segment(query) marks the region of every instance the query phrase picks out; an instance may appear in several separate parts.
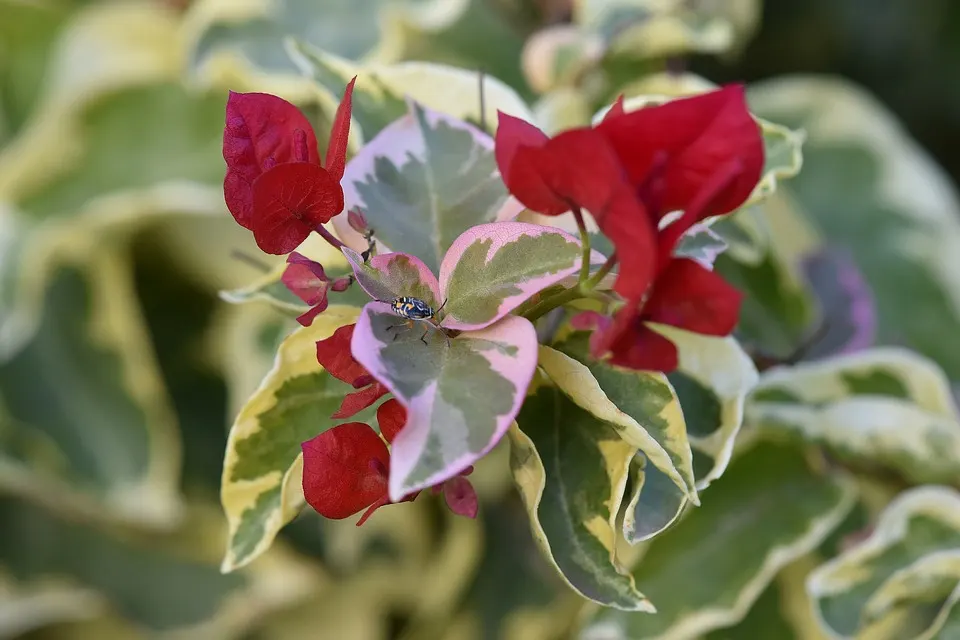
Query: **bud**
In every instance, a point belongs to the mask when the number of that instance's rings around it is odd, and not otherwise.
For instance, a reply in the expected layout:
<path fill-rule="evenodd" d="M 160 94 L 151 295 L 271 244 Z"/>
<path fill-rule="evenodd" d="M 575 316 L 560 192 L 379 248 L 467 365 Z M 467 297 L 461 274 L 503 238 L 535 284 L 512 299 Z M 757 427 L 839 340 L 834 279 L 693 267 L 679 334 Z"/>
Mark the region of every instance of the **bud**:
<path fill-rule="evenodd" d="M 352 229 L 365 236 L 370 232 L 369 227 L 366 219 L 362 212 L 358 209 L 350 209 L 347 214 L 348 224 Z"/>
<path fill-rule="evenodd" d="M 343 292 L 347 290 L 353 283 L 353 278 L 350 276 L 335 279 L 331 285 L 331 289 L 336 292 Z"/>

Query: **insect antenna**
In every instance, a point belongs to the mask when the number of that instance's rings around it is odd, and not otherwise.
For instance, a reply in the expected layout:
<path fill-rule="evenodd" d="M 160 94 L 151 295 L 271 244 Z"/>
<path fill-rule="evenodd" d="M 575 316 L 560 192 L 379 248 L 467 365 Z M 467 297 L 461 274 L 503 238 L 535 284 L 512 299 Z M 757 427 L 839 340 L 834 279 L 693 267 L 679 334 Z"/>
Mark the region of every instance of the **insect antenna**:
<path fill-rule="evenodd" d="M 438 315 L 442 310 L 445 306 L 447 304 L 448 298 L 443 301 L 443 302 L 439 308 L 433 313 L 434 317 Z M 442 325 L 443 319 L 442 319 L 436 323 L 437 328 L 442 327 Z"/>

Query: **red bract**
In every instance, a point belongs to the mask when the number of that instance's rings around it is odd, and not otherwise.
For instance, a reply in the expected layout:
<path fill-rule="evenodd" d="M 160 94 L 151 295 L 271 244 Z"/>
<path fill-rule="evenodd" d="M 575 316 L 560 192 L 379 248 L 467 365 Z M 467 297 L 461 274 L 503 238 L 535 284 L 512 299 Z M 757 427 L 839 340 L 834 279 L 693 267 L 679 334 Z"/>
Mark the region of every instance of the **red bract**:
<path fill-rule="evenodd" d="M 335 116 L 325 160 L 325 167 L 320 164 L 316 136 L 308 120 L 295 106 L 278 97 L 260 93 L 231 93 L 227 102 L 223 146 L 223 155 L 227 165 L 224 187 L 225 203 L 239 224 L 253 231 L 258 246 L 265 252 L 279 255 L 291 252 L 316 228 L 342 211 L 344 195 L 340 183 L 345 166 L 354 78 L 347 86 Z"/>
<path fill-rule="evenodd" d="M 742 86 L 734 85 L 709 93 L 627 113 L 620 99 L 597 126 L 563 132 L 551 139 L 530 124 L 502 114 L 496 140 L 496 156 L 503 179 L 511 193 L 527 207 L 549 216 L 583 208 L 589 210 L 615 247 L 619 265 L 614 288 L 627 302 L 612 320 L 593 313 L 579 316 L 579 325 L 598 329 L 590 342 L 595 358 L 610 353 L 612 363 L 636 369 L 673 370 L 678 362 L 675 345 L 646 326 L 646 322 L 657 322 L 708 335 L 725 335 L 734 330 L 742 296 L 717 275 L 693 261 L 674 258 L 673 253 L 681 236 L 703 218 L 730 212 L 744 203 L 761 177 L 764 160 L 763 143 L 759 128 L 747 108 Z M 683 211 L 673 222 L 660 230 L 662 216 L 673 211 Z"/>
<path fill-rule="evenodd" d="M 760 178 L 764 160 L 763 142 L 756 122 L 748 111 L 743 86 L 731 85 L 718 90 L 627 113 L 623 111 L 622 100 L 596 128 L 612 145 L 631 183 L 638 189 L 648 185 L 649 178 L 655 174 L 658 183 L 650 195 L 657 203 L 651 209 L 661 214 L 686 208 L 705 182 L 727 163 L 736 163 L 738 170 L 703 214 L 709 216 L 730 212 L 743 204 Z"/>
<path fill-rule="evenodd" d="M 340 407 L 331 417 L 338 419 L 345 419 L 372 405 L 380 398 L 388 393 L 388 389 L 374 379 L 364 367 L 352 357 L 350 346 L 355 324 L 339 327 L 330 338 L 316 342 L 317 360 L 331 375 L 359 390 L 344 397 Z"/>
<path fill-rule="evenodd" d="M 390 399 L 377 408 L 380 436 L 367 424 L 354 422 L 337 425 L 301 445 L 304 457 L 303 479 L 302 483 L 305 499 L 319 514 L 331 519 L 343 519 L 366 509 L 356 525 L 361 526 L 378 508 L 391 503 L 388 496 L 388 482 L 390 455 L 385 443 L 391 443 L 406 421 L 406 410 L 396 399 Z M 472 518 L 477 514 L 476 492 L 464 476 L 473 470 L 469 468 L 460 475 L 434 488 L 444 493 L 447 503 L 454 513 Z M 419 491 L 406 496 L 401 502 L 412 501 L 419 495 Z"/>
<path fill-rule="evenodd" d="M 324 272 L 322 265 L 296 252 L 292 252 L 287 259 L 288 264 L 281 278 L 284 285 L 294 294 L 311 307 L 308 311 L 298 317 L 297 321 L 304 326 L 309 326 L 317 315 L 325 310 L 328 305 L 328 291 L 331 282 Z"/>
<path fill-rule="evenodd" d="M 384 442 L 368 424 L 352 422 L 335 426 L 301 445 L 304 457 L 303 488 L 305 499 L 319 514 L 331 519 L 344 519 L 380 501 L 387 494 L 387 471 L 389 463 L 389 452 Z"/>
<path fill-rule="evenodd" d="M 638 370 L 672 371 L 678 364 L 677 350 L 673 343 L 647 326 L 647 321 L 664 324 L 706 335 L 723 336 L 732 332 L 737 323 L 742 294 L 730 285 L 719 275 L 688 259 L 673 259 L 657 280 L 646 302 L 642 305 L 628 303 L 611 319 L 594 312 L 586 312 L 574 318 L 574 327 L 578 329 L 597 329 L 591 338 L 591 352 L 594 357 L 599 357 L 609 352 L 611 364 Z"/>
<path fill-rule="evenodd" d="M 550 139 L 532 125 L 500 112 L 496 141 L 496 156 L 503 180 L 512 194 L 526 207 L 547 215 L 558 215 L 576 208 L 585 208 L 592 213 L 598 225 L 617 248 L 621 272 L 631 274 L 630 278 L 618 277 L 614 289 L 626 298 L 643 295 L 654 274 L 655 254 L 655 231 L 640 201 L 635 197 L 613 150 L 601 134 L 589 128 L 570 130 Z"/>

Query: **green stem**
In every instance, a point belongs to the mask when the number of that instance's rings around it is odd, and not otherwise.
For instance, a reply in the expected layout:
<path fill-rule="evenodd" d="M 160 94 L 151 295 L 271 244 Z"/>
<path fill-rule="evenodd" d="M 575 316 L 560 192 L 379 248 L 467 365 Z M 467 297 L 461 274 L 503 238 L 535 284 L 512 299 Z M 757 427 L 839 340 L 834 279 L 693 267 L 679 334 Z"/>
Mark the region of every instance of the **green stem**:
<path fill-rule="evenodd" d="M 579 284 L 547 298 L 538 303 L 523 315 L 532 322 L 536 320 L 554 309 L 567 303 L 585 297 Z"/>
<path fill-rule="evenodd" d="M 582 246 L 582 262 L 579 277 L 579 283 L 585 283 L 589 277 L 591 249 L 590 241 L 585 222 L 580 207 L 574 206 L 572 210 L 580 235 Z"/>
<path fill-rule="evenodd" d="M 556 308 L 576 300 L 591 297 L 594 290 L 617 263 L 617 258 L 615 252 L 607 260 L 593 277 L 570 288 L 555 294 L 539 302 L 522 315 L 533 322 Z"/>
<path fill-rule="evenodd" d="M 617 262 L 617 256 L 615 251 L 601 267 L 597 273 L 584 284 L 583 288 L 588 292 L 589 292 L 596 288 L 601 282 L 605 276 L 609 274 Z"/>

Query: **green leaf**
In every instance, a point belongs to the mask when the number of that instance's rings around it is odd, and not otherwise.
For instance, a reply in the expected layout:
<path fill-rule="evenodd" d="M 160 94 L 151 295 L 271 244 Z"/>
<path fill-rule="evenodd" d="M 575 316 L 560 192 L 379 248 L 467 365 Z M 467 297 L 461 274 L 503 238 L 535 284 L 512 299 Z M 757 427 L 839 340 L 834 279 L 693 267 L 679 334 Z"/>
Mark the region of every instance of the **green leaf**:
<path fill-rule="evenodd" d="M 222 570 L 231 571 L 248 563 L 268 549 L 278 531 L 298 513 L 303 504 L 301 481 L 302 459 L 300 444 L 333 426 L 337 422 L 330 417 L 338 408 L 343 397 L 354 389 L 326 373 L 317 362 L 315 342 L 328 337 L 339 327 L 354 321 L 358 310 L 348 307 L 330 307 L 308 327 L 298 329 L 287 337 L 280 346 L 272 369 L 242 409 L 231 428 L 225 457 L 221 497 L 230 532 Z M 366 421 L 373 409 L 352 418 L 353 421 Z"/>
<path fill-rule="evenodd" d="M 960 249 L 960 202 L 947 176 L 907 134 L 886 109 L 859 88 L 839 79 L 795 77 L 762 83 L 750 88 L 750 103 L 760 113 L 792 126 L 806 129 L 805 168 L 791 183 L 790 190 L 805 222 L 812 222 L 824 242 L 848 247 L 875 296 L 879 321 L 878 343 L 906 345 L 937 361 L 951 379 L 960 379 L 960 345 L 953 339 L 960 324 L 960 272 L 955 265 Z"/>
<path fill-rule="evenodd" d="M 0 84 L 4 89 L 0 104 L 0 147 L 12 138 L 26 123 L 40 96 L 45 71 L 51 56 L 52 45 L 60 31 L 69 13 L 65 7 L 22 3 L 5 0 L 0 3 L 0 42 L 4 43 L 4 55 L 0 65 Z"/>
<path fill-rule="evenodd" d="M 223 534 L 221 514 L 202 505 L 192 509 L 181 530 L 164 535 L 145 535 L 129 529 L 103 528 L 55 517 L 35 506 L 9 499 L 0 500 L 0 514 L 5 524 L 0 534 L 0 562 L 14 579 L 26 583 L 43 580 L 77 585 L 103 596 L 102 605 L 122 616 L 133 633 L 157 636 L 165 633 L 190 637 L 227 637 L 244 631 L 256 618 L 304 597 L 317 586 L 316 576 L 278 549 L 255 568 L 233 575 L 221 575 L 216 564 L 218 538 Z"/>
<path fill-rule="evenodd" d="M 748 402 L 748 421 L 764 430 L 789 435 L 802 441 L 824 445 L 840 458 L 857 463 L 880 466 L 897 471 L 912 482 L 950 482 L 960 474 L 960 421 L 947 380 L 934 363 L 905 350 L 890 348 L 881 348 L 796 366 L 772 369 L 764 373 Z"/>
<path fill-rule="evenodd" d="M 736 252 L 729 252 L 718 257 L 715 268 L 729 283 L 745 294 L 741 309 L 736 335 L 747 344 L 762 351 L 765 356 L 786 357 L 797 349 L 807 336 L 814 318 L 813 301 L 798 274 L 773 248 L 768 246 L 760 250 L 759 260 L 742 261 Z M 736 213 L 737 218 L 747 212 Z M 762 214 L 762 206 L 758 208 Z"/>
<path fill-rule="evenodd" d="M 795 640 L 801 640 L 784 616 L 781 605 L 781 594 L 777 582 L 772 582 L 752 605 L 747 614 L 739 623 L 732 627 L 714 630 L 704 636 L 704 640 L 756 640 L 760 639 Z"/>
<path fill-rule="evenodd" d="M 634 571 L 637 584 L 646 593 L 659 612 L 654 616 L 633 615 L 611 609 L 601 610 L 587 625 L 580 638 L 643 640 L 647 638 L 690 638 L 739 622 L 784 565 L 815 548 L 837 526 L 855 502 L 851 484 L 815 475 L 808 468 L 800 451 L 762 442 L 742 455 L 721 481 L 712 488 L 702 506 L 692 511 L 667 534 L 653 540 Z"/>
<path fill-rule="evenodd" d="M 764 372 L 750 398 L 751 403 L 784 402 L 820 406 L 855 395 L 882 396 L 910 401 L 925 410 L 947 417 L 956 418 L 958 414 L 947 378 L 934 361 L 900 348 L 884 347 L 788 367 L 777 367 Z"/>
<path fill-rule="evenodd" d="M 223 180 L 223 163 L 221 157 L 223 97 L 219 95 L 194 96 L 177 84 L 169 83 L 133 88 L 105 96 L 78 115 L 75 136 L 83 142 L 83 151 L 70 155 L 69 168 L 55 173 L 18 198 L 18 208 L 31 217 L 39 219 L 74 213 L 92 198 L 112 191 L 142 188 L 166 181 L 187 180 L 215 185 Z M 118 141 L 137 140 L 137 145 L 125 145 Z"/>
<path fill-rule="evenodd" d="M 960 557 L 956 551 L 960 541 L 960 494 L 949 488 L 930 486 L 904 492 L 892 502 L 881 515 L 872 533 L 866 540 L 818 568 L 809 578 L 808 587 L 820 620 L 835 638 L 864 637 L 904 640 L 935 637 L 957 599 L 956 591 L 960 582 Z"/>
<path fill-rule="evenodd" d="M 351 136 L 366 143 L 374 139 L 384 128 L 408 113 L 407 98 L 428 108 L 475 125 L 485 124 L 488 132 L 495 128 L 498 110 L 530 121 L 534 118 L 529 108 L 509 85 L 489 75 L 483 77 L 484 101 L 480 100 L 480 78 L 477 72 L 467 70 L 463 65 L 450 66 L 413 60 L 394 64 L 356 64 L 299 40 L 288 41 L 288 51 L 302 72 L 316 83 L 332 106 L 341 99 L 346 85 L 355 75 L 357 79 L 354 90 L 352 116 L 359 128 L 358 132 L 351 129 Z M 485 110 L 481 114 L 481 101 Z"/>
<path fill-rule="evenodd" d="M 696 224 L 681 237 L 673 255 L 692 259 L 706 266 L 712 267 L 718 256 L 726 250 L 728 246 L 726 241 L 706 224 Z"/>
<path fill-rule="evenodd" d="M 129 267 L 117 252 L 102 251 L 79 262 L 89 262 L 84 269 L 62 254 L 58 265 L 52 266 L 48 285 L 42 289 L 44 313 L 33 339 L 0 366 L 0 439 L 4 443 L 0 457 L 0 482 L 8 490 L 68 511 L 75 510 L 89 517 L 115 518 L 156 526 L 168 526 L 180 516 L 179 476 L 180 470 L 179 436 L 145 329 L 141 323 Z"/>
<path fill-rule="evenodd" d="M 518 427 L 510 430 L 512 472 L 529 513 L 535 539 L 571 587 L 585 597 L 601 604 L 631 611 L 655 612 L 643 595 L 637 592 L 629 573 L 620 566 L 616 556 L 617 530 L 616 521 L 636 447 L 624 441 L 615 429 L 579 407 L 556 388 L 544 386 L 527 398 L 517 420 Z"/>
<path fill-rule="evenodd" d="M 688 436 L 694 455 L 693 464 L 698 490 L 704 489 L 723 474 L 730 460 L 735 440 L 743 423 L 744 402 L 747 395 L 757 382 L 757 371 L 752 362 L 734 339 L 700 335 L 664 325 L 650 325 L 658 332 L 669 338 L 678 348 L 679 364 L 677 370 L 667 375 L 667 379 L 674 390 L 681 406 Z"/>
<path fill-rule="evenodd" d="M 91 590 L 73 585 L 66 581 L 53 582 L 48 580 L 25 581 L 21 583 L 0 571 L 0 638 L 15 638 L 22 637 L 28 633 L 59 623 L 88 619 L 102 612 L 106 604 L 102 596 Z"/>
<path fill-rule="evenodd" d="M 691 454 L 681 407 L 672 387 L 662 374 L 627 371 L 588 359 L 585 334 L 575 334 L 571 339 L 557 345 L 557 349 L 545 346 L 540 346 L 539 365 L 547 375 L 575 404 L 616 429 L 622 439 L 639 449 L 649 461 L 668 477 L 683 494 L 695 504 L 699 504 L 691 460 Z"/>
<path fill-rule="evenodd" d="M 482 552 L 472 582 L 467 591 L 460 614 L 444 635 L 436 633 L 420 635 L 419 640 L 471 638 L 502 638 L 506 640 L 548 640 L 560 637 L 569 630 L 580 598 L 566 587 L 538 550 L 527 523 L 523 505 L 517 499 L 484 504 L 479 518 L 483 543 Z"/>
<path fill-rule="evenodd" d="M 624 536 L 627 541 L 634 544 L 651 539 L 665 530 L 678 520 L 688 502 L 687 498 L 668 476 L 654 466 L 646 463 L 645 457 L 637 456 L 631 468 L 632 493 L 624 514 L 623 529 Z"/>

